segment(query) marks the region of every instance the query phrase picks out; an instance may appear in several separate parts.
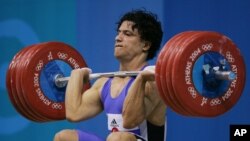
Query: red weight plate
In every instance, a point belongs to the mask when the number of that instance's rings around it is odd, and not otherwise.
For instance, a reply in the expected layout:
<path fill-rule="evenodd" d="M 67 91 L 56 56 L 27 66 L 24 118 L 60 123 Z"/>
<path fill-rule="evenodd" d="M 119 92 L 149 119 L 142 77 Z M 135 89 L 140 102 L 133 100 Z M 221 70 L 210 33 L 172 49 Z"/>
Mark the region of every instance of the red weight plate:
<path fill-rule="evenodd" d="M 176 66 L 173 72 L 172 78 L 175 94 L 185 107 L 192 109 L 196 113 L 201 116 L 208 117 L 212 117 L 220 115 L 224 113 L 233 107 L 241 96 L 244 87 L 245 81 L 245 67 L 243 58 L 241 55 L 239 50 L 233 42 L 225 36 L 215 32 L 204 32 L 203 36 L 202 36 L 192 41 L 180 50 L 178 55 L 181 55 L 174 62 Z M 187 72 L 192 72 L 192 68 L 194 64 L 198 57 L 207 52 L 211 52 L 211 51 L 219 53 L 226 58 L 231 66 L 233 72 L 237 74 L 237 78 L 231 82 L 231 84 L 225 94 L 219 97 L 215 98 L 209 98 L 205 97 L 198 93 L 193 84 L 192 74 Z M 212 47 L 208 49 L 202 48 L 202 47 L 209 44 Z"/>
<path fill-rule="evenodd" d="M 167 83 L 167 85 L 169 89 L 173 94 L 173 97 L 178 104 L 182 108 L 189 113 L 189 116 L 194 116 L 198 114 L 193 111 L 193 110 L 188 108 L 184 105 L 182 103 L 175 92 L 173 86 L 177 84 L 173 84 L 173 73 L 174 69 L 176 66 L 175 61 L 178 60 L 178 57 L 182 57 L 183 56 L 179 56 L 179 51 L 183 49 L 183 45 L 184 46 L 190 42 L 190 40 L 195 40 L 196 37 L 197 39 L 199 32 L 197 31 L 186 31 L 181 43 L 178 45 L 174 53 L 174 54 L 171 55 L 171 60 L 173 60 L 170 64 L 166 65 L 167 67 L 166 69 L 169 76 L 169 83 Z"/>
<path fill-rule="evenodd" d="M 26 102 L 26 98 L 25 100 L 24 95 L 22 92 L 21 85 L 21 79 L 20 75 L 22 75 L 23 69 L 23 65 L 24 61 L 26 61 L 30 54 L 32 54 L 34 50 L 37 46 L 38 45 L 33 45 L 32 47 L 28 47 L 28 50 L 26 51 L 25 52 L 20 59 L 17 66 L 16 65 L 15 73 L 16 71 L 15 75 L 15 79 L 16 83 L 15 87 L 16 89 L 16 93 L 26 113 L 31 117 L 33 117 L 29 119 L 32 120 L 36 122 L 46 121 L 49 120 L 45 118 L 38 114 L 33 110 L 30 107 Z"/>
<path fill-rule="evenodd" d="M 34 52 L 34 55 L 29 59 L 32 61 L 27 62 L 23 74 L 21 78 L 22 84 L 22 88 L 24 94 L 25 92 L 25 96 L 29 103 L 35 110 L 36 111 L 50 119 L 56 120 L 65 119 L 65 107 L 64 102 L 55 102 L 51 100 L 47 97 L 46 96 L 40 86 L 41 84 L 37 83 L 34 81 L 35 77 L 34 78 L 35 74 L 39 74 L 38 79 L 43 68 L 48 62 L 56 60 L 60 60 L 63 61 L 72 67 L 72 69 L 80 68 L 85 67 L 87 66 L 81 55 L 75 50 L 68 45 L 64 44 L 65 43 L 53 42 L 48 42 L 40 47 L 40 49 Z M 25 82 L 30 82 L 33 84 L 28 84 Z M 61 54 L 65 54 L 63 56 L 59 55 Z"/>
<path fill-rule="evenodd" d="M 160 72 L 162 76 L 161 79 L 161 85 L 163 86 L 163 90 L 165 93 L 165 94 L 171 102 L 172 103 L 172 107 L 175 107 L 175 109 L 179 110 L 174 112 L 176 112 L 183 115 L 188 115 L 188 113 L 182 109 L 175 99 L 173 99 L 174 94 L 172 93 L 174 92 L 169 91 L 167 84 L 169 81 L 171 76 L 167 74 L 166 67 L 169 67 L 168 64 L 173 61 L 170 57 L 174 50 L 177 48 L 178 44 L 180 44 L 182 40 L 182 38 L 186 35 L 183 33 L 179 33 L 181 34 L 177 34 L 177 36 L 173 37 L 173 43 L 169 45 L 166 46 L 167 49 L 165 55 L 163 56 L 163 60 L 165 60 L 165 62 L 163 62 Z"/>
<path fill-rule="evenodd" d="M 163 91 L 163 87 L 161 83 L 161 79 L 162 75 L 160 71 L 162 66 L 162 64 L 167 60 L 163 60 L 163 56 L 165 55 L 166 51 L 169 48 L 165 47 L 166 46 L 169 44 L 174 43 L 170 41 L 173 41 L 171 40 L 170 39 L 161 50 L 157 58 L 156 64 L 155 75 L 156 82 L 157 86 L 157 88 L 161 97 L 165 104 L 171 107 L 172 107 L 171 101 L 170 101 L 165 93 L 167 93 Z"/>
<path fill-rule="evenodd" d="M 40 44 L 36 44 L 36 46 L 32 51 L 28 52 L 25 56 L 26 56 L 23 60 L 20 67 L 19 66 L 20 72 L 17 76 L 19 81 L 20 81 L 18 86 L 17 87 L 19 93 L 21 93 L 20 95 L 25 102 L 25 104 L 26 110 L 32 112 L 38 118 L 38 122 L 43 122 L 52 121 L 53 119 L 48 118 L 47 115 L 44 115 L 42 114 L 34 108 L 34 104 L 33 106 L 30 101 L 27 97 L 27 94 L 24 92 L 28 90 L 22 90 L 25 88 L 22 86 L 29 83 L 26 82 L 24 85 L 22 80 L 26 78 L 23 78 L 23 74 L 28 72 L 30 71 L 26 68 L 29 63 L 33 61 L 32 58 L 33 57 L 37 54 L 35 53 L 40 51 L 38 50 L 41 50 L 41 46 L 42 46 L 47 43 L 38 43 Z M 31 84 L 30 82 L 29 84 Z"/>
<path fill-rule="evenodd" d="M 26 73 L 26 72 L 30 70 L 27 70 L 27 65 L 28 67 L 29 63 L 33 61 L 32 58 L 37 55 L 38 52 L 40 52 L 40 50 L 44 50 L 44 48 L 48 48 L 50 46 L 47 44 L 51 42 L 46 42 L 44 43 L 40 43 L 36 45 L 36 46 L 31 53 L 29 53 L 22 63 L 22 67 L 20 75 L 19 74 L 20 79 L 18 79 L 22 82 L 20 82 L 21 86 L 19 86 L 19 90 L 24 94 L 21 95 L 25 98 L 23 98 L 26 102 L 28 108 L 27 110 L 34 112 L 36 116 L 40 118 L 39 121 L 40 122 L 45 122 L 54 120 L 58 120 L 57 118 L 55 119 L 50 118 L 47 114 L 45 115 L 44 115 L 38 111 L 37 110 L 32 104 L 31 105 L 29 99 L 27 99 L 27 94 L 23 93 L 26 91 L 22 89 L 24 88 L 23 85 L 22 80 L 24 79 L 25 81 L 25 78 L 23 78 L 23 74 L 22 72 Z M 86 87 L 85 89 L 86 89 L 90 87 Z"/>
<path fill-rule="evenodd" d="M 178 61 L 180 61 L 180 59 L 178 59 L 182 57 L 182 53 L 185 48 L 186 47 L 188 43 L 192 42 L 193 40 L 197 40 L 197 35 L 198 37 L 197 33 L 200 33 L 196 31 L 196 32 L 192 34 L 196 34 L 196 38 L 194 38 L 190 40 L 191 39 L 187 37 L 186 42 L 186 44 L 183 44 L 183 45 L 179 47 L 178 53 L 176 54 L 175 59 L 173 63 L 173 64 L 177 64 Z M 190 114 L 191 112 L 190 116 L 200 116 L 200 114 L 197 114 L 196 111 L 191 108 L 188 107 L 183 104 L 183 107 L 187 108 L 185 109 L 191 111 Z M 171 77 L 172 85 L 172 87 L 171 87 L 174 92 L 174 89 L 175 85 L 179 85 L 181 84 L 177 84 L 177 80 L 173 80 L 176 79 L 174 75 L 172 73 Z M 179 95 L 181 95 L 181 93 L 175 93 L 175 94 L 177 98 L 180 102 L 180 103 L 184 103 L 179 99 Z M 171 71 L 175 71 L 177 67 L 178 70 L 179 69 L 177 65 L 174 65 Z M 202 34 L 201 31 L 200 34 Z M 175 75 L 177 75 L 176 73 Z"/>
<path fill-rule="evenodd" d="M 190 109 L 186 109 L 179 100 L 176 96 L 174 91 L 172 87 L 172 79 L 171 81 L 172 75 L 172 68 L 175 67 L 174 61 L 176 56 L 177 56 L 179 48 L 184 44 L 186 44 L 188 38 L 192 38 L 192 35 L 195 33 L 192 31 L 188 31 L 190 32 L 185 32 L 181 33 L 182 35 L 178 42 L 172 50 L 168 57 L 169 57 L 170 62 L 169 60 L 163 69 L 162 67 L 162 71 L 165 72 L 165 78 L 166 76 L 165 82 L 168 90 L 171 95 L 170 96 L 172 100 L 173 101 L 174 101 L 176 106 L 180 109 L 186 113 L 180 113 L 183 115 L 191 115 L 192 113 Z"/>
<path fill-rule="evenodd" d="M 173 103 L 169 97 L 167 93 L 169 92 L 167 91 L 166 91 L 164 87 L 165 87 L 161 82 L 161 78 L 164 77 L 164 73 L 161 73 L 161 69 L 164 65 L 166 60 L 163 59 L 165 55 L 167 49 L 168 51 L 169 49 L 169 48 L 165 46 L 171 46 L 172 43 L 173 45 L 174 38 L 178 38 L 174 36 L 174 37 L 169 40 L 164 46 L 160 52 L 160 54 L 158 55 L 156 63 L 155 76 L 157 87 L 157 88 L 162 99 L 166 105 L 170 107 L 173 111 L 180 113 L 180 111 L 175 107 Z"/>
<path fill-rule="evenodd" d="M 25 52 L 26 53 L 21 56 L 23 56 L 20 61 L 19 64 L 16 69 L 16 72 L 19 72 L 16 75 L 16 87 L 17 95 L 18 95 L 21 102 L 24 107 L 26 112 L 32 115 L 35 119 L 34 121 L 39 122 L 43 122 L 51 120 L 43 116 L 34 110 L 33 107 L 30 106 L 29 103 L 25 97 L 25 93 L 22 92 L 21 79 L 21 77 L 23 73 L 23 71 L 27 71 L 25 70 L 24 69 L 25 65 L 24 65 L 26 61 L 32 61 L 28 59 L 33 55 L 34 51 L 38 48 L 40 44 L 35 44 L 37 45 L 34 45 Z"/>
<path fill-rule="evenodd" d="M 197 40 L 198 37 L 201 36 L 202 32 L 199 33 L 199 31 L 194 31 L 196 32 L 192 34 L 196 34 L 196 36 L 191 39 L 187 37 L 186 42 L 186 44 L 183 44 L 183 45 L 179 47 L 178 53 L 176 54 L 175 59 L 173 63 L 174 64 L 175 64 L 172 69 L 171 71 L 172 71 L 171 79 L 172 83 L 172 90 L 175 91 L 175 92 L 174 92 L 177 98 L 180 102 L 180 104 L 181 102 L 184 108 L 185 106 L 185 109 L 190 111 L 191 112 L 190 116 L 201 116 L 200 113 L 198 113 L 194 110 L 191 108 L 186 106 L 184 102 L 184 105 L 182 99 L 179 98 L 179 95 L 183 95 L 180 93 L 176 93 L 176 92 L 174 88 L 177 86 L 175 85 L 180 85 L 180 83 L 176 83 L 179 81 L 175 80 L 176 79 L 174 75 L 178 75 L 176 74 L 172 74 L 174 73 L 173 71 L 179 70 L 178 66 L 177 66 L 180 60 L 180 58 L 182 58 L 183 51 L 189 43 L 195 40 Z M 198 36 L 197 34 L 198 32 Z"/>
<path fill-rule="evenodd" d="M 38 43 L 40 44 L 36 44 L 36 46 L 32 51 L 32 52 L 27 53 L 26 58 L 23 59 L 22 64 L 20 68 L 20 73 L 18 75 L 18 79 L 20 82 L 17 88 L 18 88 L 18 91 L 20 91 L 22 97 L 25 102 L 26 106 L 24 107 L 28 108 L 25 110 L 33 112 L 39 120 L 37 121 L 41 122 L 45 122 L 55 120 L 57 119 L 52 119 L 48 117 L 47 116 L 42 114 L 34 108 L 35 107 L 31 104 L 30 103 L 29 98 L 28 100 L 24 89 L 22 79 L 26 79 L 24 78 L 23 77 L 23 73 L 25 73 L 30 70 L 27 70 L 27 65 L 34 60 L 31 59 L 36 55 L 36 52 L 38 52 L 43 49 L 43 46 L 47 46 L 47 43 Z"/>
<path fill-rule="evenodd" d="M 17 95 L 16 94 L 15 83 L 16 85 L 13 75 L 13 71 L 15 71 L 15 66 L 16 66 L 18 61 L 23 53 L 24 53 L 26 49 L 27 51 L 27 48 L 25 48 L 23 49 L 16 54 L 13 58 L 9 66 L 6 77 L 6 84 L 8 93 L 10 100 L 12 103 L 12 104 L 17 111 L 19 113 L 26 118 L 31 119 L 29 118 L 33 119 L 29 116 L 31 115 L 26 114 L 26 113 Z"/>
<path fill-rule="evenodd" d="M 188 43 L 192 42 L 194 40 L 198 40 L 196 39 L 200 36 L 198 35 L 203 36 L 200 34 L 204 33 L 202 32 L 201 31 L 199 35 L 199 31 L 195 31 L 196 36 L 191 39 L 187 37 L 186 44 L 184 44 L 181 46 L 180 47 L 178 51 L 178 52 L 175 57 L 175 61 L 174 64 L 176 64 L 176 62 L 180 61 L 179 58 L 180 56 L 180 58 L 182 57 L 182 53 L 185 48 L 186 47 Z M 196 113 L 196 111 L 191 108 L 187 107 L 184 103 L 183 106 L 187 109 L 185 110 L 189 110 L 192 114 L 189 115 L 191 116 L 202 116 L 198 113 Z M 175 65 L 174 67 L 173 65 L 172 72 L 176 70 L 176 68 L 175 68 L 176 66 L 178 70 L 179 69 L 177 65 Z M 178 100 L 181 100 L 177 97 L 180 97 L 178 96 L 182 94 L 178 93 L 175 93 Z M 172 80 L 176 79 L 174 75 L 171 75 L 171 80 Z M 175 84 L 174 82 L 173 85 L 178 85 L 176 80 L 175 82 L 174 80 Z M 174 90 L 174 88 L 172 85 L 172 90 Z M 183 103 L 182 100 L 181 103 Z"/>
<path fill-rule="evenodd" d="M 8 95 L 12 104 L 17 111 L 17 112 L 22 114 L 23 112 L 23 111 L 20 107 L 19 101 L 16 97 L 12 92 L 11 81 L 11 74 L 13 69 L 16 62 L 15 59 L 16 61 L 19 57 L 19 53 L 20 54 L 22 50 L 16 54 L 11 61 L 11 62 L 7 71 L 6 80 L 6 85 L 8 93 Z M 22 115 L 25 116 L 26 118 L 26 115 Z"/>
<path fill-rule="evenodd" d="M 162 64 L 164 60 L 163 61 L 162 57 L 165 53 L 165 50 L 168 48 L 164 47 L 163 47 L 160 52 L 157 58 L 155 72 L 155 76 L 157 88 L 159 92 L 159 94 L 164 102 L 165 104 L 169 106 L 170 105 L 170 101 L 166 98 L 164 92 L 163 92 L 160 80 L 161 76 L 160 73 L 160 69 Z M 170 41 L 169 41 L 165 44 L 169 44 Z"/>

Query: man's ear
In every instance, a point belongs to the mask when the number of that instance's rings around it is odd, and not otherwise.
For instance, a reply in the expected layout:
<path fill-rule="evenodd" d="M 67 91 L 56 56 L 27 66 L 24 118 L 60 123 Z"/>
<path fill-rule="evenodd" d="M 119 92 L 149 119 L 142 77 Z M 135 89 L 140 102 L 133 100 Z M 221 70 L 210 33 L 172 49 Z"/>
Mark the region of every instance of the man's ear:
<path fill-rule="evenodd" d="M 143 49 L 144 52 L 146 52 L 150 49 L 151 45 L 151 43 L 147 41 L 144 41 L 144 45 L 142 49 Z"/>

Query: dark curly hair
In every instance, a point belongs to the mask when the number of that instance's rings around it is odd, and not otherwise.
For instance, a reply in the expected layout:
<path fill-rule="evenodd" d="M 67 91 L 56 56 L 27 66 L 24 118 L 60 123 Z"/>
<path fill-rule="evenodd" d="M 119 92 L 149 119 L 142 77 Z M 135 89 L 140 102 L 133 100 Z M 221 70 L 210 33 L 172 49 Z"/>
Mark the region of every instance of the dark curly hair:
<path fill-rule="evenodd" d="M 158 50 L 159 50 L 162 39 L 163 33 L 161 26 L 161 24 L 158 20 L 156 15 L 144 9 L 142 10 L 132 10 L 132 11 L 127 13 L 121 17 L 120 21 L 118 21 L 117 25 L 117 31 L 121 25 L 124 21 L 130 21 L 135 23 L 132 28 L 133 29 L 138 29 L 138 31 L 142 40 L 147 41 L 151 43 L 151 46 L 148 52 L 147 60 L 149 60 L 155 57 Z"/>

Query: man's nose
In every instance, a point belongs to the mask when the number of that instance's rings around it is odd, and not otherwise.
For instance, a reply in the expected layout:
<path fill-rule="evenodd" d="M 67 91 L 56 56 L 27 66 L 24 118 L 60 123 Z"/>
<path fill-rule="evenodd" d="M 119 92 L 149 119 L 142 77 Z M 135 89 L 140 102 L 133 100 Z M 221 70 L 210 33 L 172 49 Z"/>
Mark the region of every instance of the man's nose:
<path fill-rule="evenodd" d="M 118 42 L 122 41 L 122 35 L 119 33 L 118 33 L 115 38 L 115 41 Z"/>

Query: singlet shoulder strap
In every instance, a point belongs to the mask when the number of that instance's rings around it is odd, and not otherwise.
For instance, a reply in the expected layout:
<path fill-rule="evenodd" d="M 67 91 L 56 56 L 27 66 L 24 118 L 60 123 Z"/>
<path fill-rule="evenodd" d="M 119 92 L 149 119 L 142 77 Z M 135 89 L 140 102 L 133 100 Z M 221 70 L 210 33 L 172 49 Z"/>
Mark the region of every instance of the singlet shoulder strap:
<path fill-rule="evenodd" d="M 105 83 L 103 86 L 101 93 L 101 100 L 103 103 L 109 93 L 110 91 L 111 83 L 113 78 L 111 76 Z"/>

